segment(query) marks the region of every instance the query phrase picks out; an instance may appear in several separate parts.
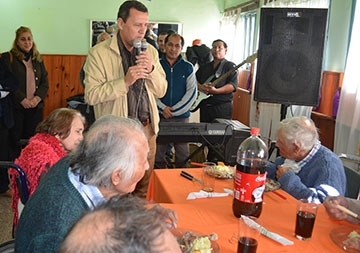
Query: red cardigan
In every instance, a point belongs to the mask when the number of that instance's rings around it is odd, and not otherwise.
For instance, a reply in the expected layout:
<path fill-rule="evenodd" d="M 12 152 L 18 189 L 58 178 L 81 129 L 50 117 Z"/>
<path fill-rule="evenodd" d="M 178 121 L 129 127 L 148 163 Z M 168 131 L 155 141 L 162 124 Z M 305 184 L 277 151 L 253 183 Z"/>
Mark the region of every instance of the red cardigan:
<path fill-rule="evenodd" d="M 38 133 L 31 138 L 30 139 L 28 145 L 22 150 L 20 156 L 15 160 L 15 164 L 19 165 L 25 173 L 27 178 L 27 184 L 29 192 L 29 197 L 33 194 L 39 183 L 39 179 L 42 173 L 47 173 L 49 168 L 50 168 L 58 161 L 67 154 L 62 147 L 60 141 L 55 137 L 49 134 L 45 133 Z M 18 190 L 16 186 L 15 178 L 13 176 L 11 179 L 11 184 L 13 191 L 12 203 L 12 207 L 14 214 L 14 228 L 15 230 L 17 225 L 18 219 L 18 207 L 19 195 Z M 13 170 L 9 170 L 11 175 L 15 175 L 18 173 Z"/>

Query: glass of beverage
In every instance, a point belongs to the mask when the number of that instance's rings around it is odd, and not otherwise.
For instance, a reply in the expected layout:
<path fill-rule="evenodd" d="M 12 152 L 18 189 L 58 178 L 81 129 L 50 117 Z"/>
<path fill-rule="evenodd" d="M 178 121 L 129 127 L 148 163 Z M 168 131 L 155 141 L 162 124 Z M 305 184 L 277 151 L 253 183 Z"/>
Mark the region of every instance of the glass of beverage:
<path fill-rule="evenodd" d="M 309 202 L 307 199 L 300 199 L 297 203 L 296 219 L 295 234 L 296 238 L 300 239 L 301 240 L 310 240 L 311 238 L 312 233 L 318 208 L 318 204 Z"/>
<path fill-rule="evenodd" d="M 202 190 L 208 192 L 213 192 L 214 190 L 215 181 L 215 177 L 211 175 L 207 172 L 211 167 L 216 166 L 216 164 L 212 162 L 204 162 L 203 165 L 204 166 L 202 176 L 203 185 L 202 186 Z"/>
<path fill-rule="evenodd" d="M 260 228 L 262 227 L 262 223 L 260 219 L 256 217 L 250 216 L 244 216 L 242 215 L 239 219 L 239 227 L 238 244 L 237 253 L 256 253 L 257 248 L 260 235 Z"/>

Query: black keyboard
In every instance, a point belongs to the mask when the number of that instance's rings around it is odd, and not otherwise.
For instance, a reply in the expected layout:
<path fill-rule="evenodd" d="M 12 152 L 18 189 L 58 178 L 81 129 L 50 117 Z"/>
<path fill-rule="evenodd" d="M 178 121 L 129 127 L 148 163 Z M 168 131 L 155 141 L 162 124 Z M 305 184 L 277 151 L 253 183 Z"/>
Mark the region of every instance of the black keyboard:
<path fill-rule="evenodd" d="M 160 122 L 159 126 L 159 130 L 158 137 L 157 141 L 166 143 L 171 142 L 198 142 L 202 143 L 207 141 L 211 143 L 223 143 L 232 136 L 233 131 L 232 126 L 225 123 L 190 123 L 168 122 Z"/>

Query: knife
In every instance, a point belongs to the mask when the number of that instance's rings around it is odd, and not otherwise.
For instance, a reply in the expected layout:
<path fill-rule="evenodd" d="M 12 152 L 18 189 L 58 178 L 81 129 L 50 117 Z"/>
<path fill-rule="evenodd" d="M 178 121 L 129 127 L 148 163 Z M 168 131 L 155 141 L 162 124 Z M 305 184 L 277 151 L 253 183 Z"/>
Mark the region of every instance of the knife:
<path fill-rule="evenodd" d="M 293 241 L 289 240 L 286 238 L 280 235 L 270 231 L 265 228 L 249 218 L 243 215 L 241 215 L 245 222 L 247 224 L 251 227 L 258 230 L 260 233 L 269 238 L 283 245 L 292 245 L 294 244 Z"/>
<path fill-rule="evenodd" d="M 203 184 L 203 181 L 199 179 L 184 171 L 183 172 L 182 170 L 180 175 L 192 181 L 196 181 L 200 183 L 201 184 Z"/>

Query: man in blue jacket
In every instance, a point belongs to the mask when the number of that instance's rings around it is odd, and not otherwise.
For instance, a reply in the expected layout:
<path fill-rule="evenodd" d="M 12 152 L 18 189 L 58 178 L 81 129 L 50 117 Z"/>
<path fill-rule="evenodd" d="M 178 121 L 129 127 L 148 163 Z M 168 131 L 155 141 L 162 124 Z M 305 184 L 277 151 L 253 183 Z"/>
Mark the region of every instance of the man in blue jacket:
<path fill-rule="evenodd" d="M 160 62 L 166 74 L 166 78 L 168 82 L 167 92 L 163 98 L 157 100 L 157 104 L 160 116 L 160 122 L 177 122 L 188 123 L 190 115 L 190 108 L 195 100 L 197 95 L 197 83 L 194 68 L 192 64 L 182 58 L 181 53 L 184 44 L 184 40 L 182 36 L 176 33 L 174 33 L 167 36 L 165 42 L 165 53 L 160 60 Z M 174 143 L 175 155 L 175 167 L 182 167 L 186 166 L 189 149 L 187 143 Z M 157 145 L 156 160 L 155 159 L 156 166 L 160 168 L 169 166 L 166 161 L 166 157 L 165 155 L 168 145 L 163 143 Z"/>

